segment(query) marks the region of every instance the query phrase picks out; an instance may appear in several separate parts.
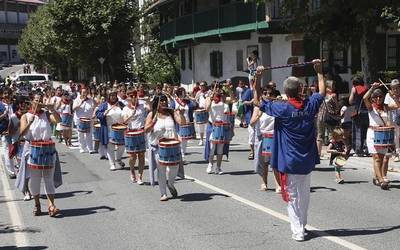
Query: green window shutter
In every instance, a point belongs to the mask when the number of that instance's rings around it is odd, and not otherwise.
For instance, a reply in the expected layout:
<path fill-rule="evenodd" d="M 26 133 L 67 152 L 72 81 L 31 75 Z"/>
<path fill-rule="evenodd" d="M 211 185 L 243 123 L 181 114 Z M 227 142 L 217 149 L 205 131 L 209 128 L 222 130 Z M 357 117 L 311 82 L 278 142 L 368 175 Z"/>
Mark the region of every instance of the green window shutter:
<path fill-rule="evenodd" d="M 316 58 L 320 58 L 320 39 L 318 38 L 304 38 L 303 43 L 304 41 L 304 51 L 305 61 L 310 61 Z M 305 66 L 305 74 L 306 76 L 310 76 L 315 75 L 315 72 L 312 65 L 309 65 Z"/>
<path fill-rule="evenodd" d="M 384 71 L 386 68 L 386 34 L 377 34 L 376 37 L 376 46 L 375 44 L 376 51 L 375 49 L 376 62 L 377 70 L 380 71 Z"/>
<path fill-rule="evenodd" d="M 217 54 L 217 77 L 222 77 L 223 75 L 223 65 L 222 52 L 218 51 Z"/>

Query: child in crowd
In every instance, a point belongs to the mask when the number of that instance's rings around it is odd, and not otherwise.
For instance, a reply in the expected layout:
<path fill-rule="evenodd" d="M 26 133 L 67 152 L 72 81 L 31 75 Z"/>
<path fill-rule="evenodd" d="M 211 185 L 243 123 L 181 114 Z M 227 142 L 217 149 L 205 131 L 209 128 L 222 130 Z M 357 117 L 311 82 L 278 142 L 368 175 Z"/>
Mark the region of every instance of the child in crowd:
<path fill-rule="evenodd" d="M 334 165 L 335 171 L 335 180 L 338 184 L 342 184 L 344 183 L 344 179 L 342 177 L 341 173 L 344 162 L 345 157 L 347 157 L 347 154 L 345 150 L 345 146 L 344 139 L 345 141 L 344 133 L 343 129 L 339 128 L 337 128 L 333 130 L 332 134 L 332 138 L 329 145 L 328 146 L 327 153 L 330 153 L 330 165 L 332 165 L 335 160 L 335 158 L 339 157 L 343 160 L 337 160 Z"/>
<path fill-rule="evenodd" d="M 344 139 L 346 150 L 347 158 L 350 153 L 352 146 L 352 119 L 351 117 L 353 113 L 353 108 L 350 104 L 349 106 L 348 98 L 342 98 L 339 103 L 340 109 L 341 125 L 342 130 L 343 128 L 344 135 Z"/>

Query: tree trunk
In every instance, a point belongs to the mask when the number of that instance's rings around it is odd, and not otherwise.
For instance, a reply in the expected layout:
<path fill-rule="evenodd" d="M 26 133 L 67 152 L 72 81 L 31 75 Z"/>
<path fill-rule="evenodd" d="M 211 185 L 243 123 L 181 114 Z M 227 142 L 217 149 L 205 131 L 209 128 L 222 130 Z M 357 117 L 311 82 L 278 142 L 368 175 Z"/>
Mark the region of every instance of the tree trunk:
<path fill-rule="evenodd" d="M 170 56 L 168 52 L 164 46 L 161 46 L 161 50 L 163 51 L 167 58 L 174 70 L 174 78 L 176 79 L 174 79 L 176 83 L 179 83 L 180 81 L 180 74 L 179 69 L 176 68 L 175 62 L 171 56 Z"/>
<path fill-rule="evenodd" d="M 361 66 L 365 83 L 368 85 L 372 83 L 373 81 L 377 80 L 377 67 L 375 59 L 376 29 L 377 25 L 373 17 L 369 19 L 364 19 L 362 23 L 363 34 L 360 40 L 361 58 Z"/>

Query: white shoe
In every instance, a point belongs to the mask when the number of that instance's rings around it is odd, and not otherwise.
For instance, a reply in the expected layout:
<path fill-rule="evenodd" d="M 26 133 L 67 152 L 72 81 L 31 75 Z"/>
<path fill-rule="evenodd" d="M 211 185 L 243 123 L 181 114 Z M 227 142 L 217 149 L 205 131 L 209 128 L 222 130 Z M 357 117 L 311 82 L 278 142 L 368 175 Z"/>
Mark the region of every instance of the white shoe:
<path fill-rule="evenodd" d="M 133 183 L 136 183 L 137 182 L 134 176 L 131 175 L 130 178 Z"/>
<path fill-rule="evenodd" d="M 206 171 L 208 174 L 212 174 L 213 170 L 213 164 L 211 163 L 209 163 L 207 167 Z"/>
<path fill-rule="evenodd" d="M 24 201 L 28 201 L 32 199 L 32 197 L 28 192 L 24 197 L 23 199 Z"/>
<path fill-rule="evenodd" d="M 219 175 L 222 175 L 224 173 L 220 167 L 216 167 L 215 173 Z"/>
<path fill-rule="evenodd" d="M 264 182 L 263 184 L 261 184 L 260 190 L 263 191 L 267 191 L 267 186 Z"/>
<path fill-rule="evenodd" d="M 110 171 L 114 171 L 118 169 L 116 168 L 115 164 L 113 164 L 112 166 L 111 164 Z"/>
<path fill-rule="evenodd" d="M 167 201 L 168 199 L 167 195 L 162 195 L 160 199 L 160 201 Z"/>
<path fill-rule="evenodd" d="M 86 151 L 82 149 L 81 148 L 79 152 L 81 153 L 85 153 Z"/>
<path fill-rule="evenodd" d="M 138 185 L 144 185 L 144 183 L 140 178 L 137 182 Z"/>
<path fill-rule="evenodd" d="M 198 144 L 200 146 L 204 145 L 203 144 L 203 141 L 201 139 Z"/>
<path fill-rule="evenodd" d="M 292 234 L 292 239 L 293 239 L 299 242 L 304 241 L 304 234 Z"/>

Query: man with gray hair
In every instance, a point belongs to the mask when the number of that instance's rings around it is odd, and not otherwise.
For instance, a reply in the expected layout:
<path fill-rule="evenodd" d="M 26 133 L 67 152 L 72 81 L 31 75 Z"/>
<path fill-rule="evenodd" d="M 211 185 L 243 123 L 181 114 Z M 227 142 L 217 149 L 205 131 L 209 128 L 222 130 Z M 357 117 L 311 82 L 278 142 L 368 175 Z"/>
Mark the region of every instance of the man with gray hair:
<path fill-rule="evenodd" d="M 299 94 L 301 91 L 301 83 L 299 79 L 295 77 L 289 77 L 284 82 L 284 91 L 288 98 L 287 102 L 263 100 L 260 107 L 260 110 L 271 116 L 275 117 L 275 123 L 272 147 L 272 152 L 271 165 L 279 171 L 281 177 L 282 197 L 288 204 L 288 213 L 291 224 L 292 238 L 297 241 L 303 241 L 306 235 L 305 231 L 305 227 L 307 223 L 307 214 L 309 202 L 311 173 L 317 163 L 319 163 L 319 159 L 316 142 L 316 138 L 314 118 L 323 102 L 325 94 L 325 84 L 322 69 L 322 63 L 320 59 L 313 60 L 315 70 L 318 77 L 319 93 L 314 93 L 311 97 L 304 100 L 300 98 Z M 260 86 L 256 86 L 257 91 Z"/>
<path fill-rule="evenodd" d="M 395 155 L 394 161 L 399 163 L 400 159 L 400 141 L 399 143 L 400 137 L 400 113 L 397 108 L 396 101 L 392 98 L 397 98 L 397 101 L 400 101 L 400 83 L 398 79 L 393 79 L 390 86 L 392 91 L 393 97 L 388 93 L 387 93 L 385 97 L 384 104 L 388 106 L 391 111 L 390 112 L 395 130 Z"/>

